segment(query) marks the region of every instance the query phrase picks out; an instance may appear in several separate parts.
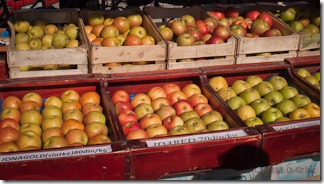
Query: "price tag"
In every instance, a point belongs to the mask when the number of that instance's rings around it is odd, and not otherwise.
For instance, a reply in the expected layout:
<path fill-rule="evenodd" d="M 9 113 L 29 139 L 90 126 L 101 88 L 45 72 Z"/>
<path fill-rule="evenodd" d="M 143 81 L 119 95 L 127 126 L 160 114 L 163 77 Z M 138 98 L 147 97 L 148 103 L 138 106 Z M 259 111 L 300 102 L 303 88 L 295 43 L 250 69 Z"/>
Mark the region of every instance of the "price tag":
<path fill-rule="evenodd" d="M 277 131 L 289 130 L 291 129 L 302 128 L 307 127 L 320 125 L 320 120 L 313 120 L 315 121 L 311 121 L 296 123 L 285 125 L 277 126 L 273 126 L 273 130 L 274 129 Z"/>
<path fill-rule="evenodd" d="M 33 160 L 46 159 L 60 158 L 64 157 L 81 156 L 96 154 L 99 154 L 112 152 L 111 145 L 107 145 L 107 146 L 94 147 L 88 148 L 74 148 L 66 150 L 48 151 L 45 152 L 21 153 L 16 152 L 16 153 L 9 155 L 1 155 L 0 153 L 0 163 L 10 162 L 25 161 Z"/>
<path fill-rule="evenodd" d="M 147 140 L 146 143 L 148 147 L 155 147 L 164 146 L 177 145 L 190 143 L 199 142 L 210 141 L 226 139 L 240 137 L 248 135 L 242 130 L 234 130 L 236 131 L 224 132 L 212 133 L 202 134 L 198 134 L 183 136 L 179 136 L 166 138 L 155 140 Z"/>

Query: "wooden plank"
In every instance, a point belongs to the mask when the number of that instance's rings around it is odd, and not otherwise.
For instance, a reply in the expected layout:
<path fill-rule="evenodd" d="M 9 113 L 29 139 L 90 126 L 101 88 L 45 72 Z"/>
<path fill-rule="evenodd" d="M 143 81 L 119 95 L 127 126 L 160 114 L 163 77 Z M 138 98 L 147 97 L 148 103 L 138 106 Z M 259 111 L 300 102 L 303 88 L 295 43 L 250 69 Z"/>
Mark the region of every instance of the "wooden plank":
<path fill-rule="evenodd" d="M 113 66 L 104 66 L 101 64 L 95 64 L 91 65 L 90 70 L 91 73 L 100 73 L 105 74 L 118 73 L 137 72 L 153 71 L 158 70 L 164 70 L 166 69 L 166 65 L 164 61 L 162 62 L 158 62 L 154 64 L 133 65 L 129 65 Z"/>
<path fill-rule="evenodd" d="M 298 51 L 298 55 L 297 53 L 298 57 L 315 56 L 320 56 L 321 55 L 320 51 L 321 52 L 320 50 L 301 50 L 303 51 Z"/>
<path fill-rule="evenodd" d="M 251 63 L 265 62 L 269 62 L 284 61 L 285 58 L 288 58 L 297 57 L 297 51 L 290 51 L 289 53 L 277 54 L 273 54 L 269 56 L 248 56 L 244 54 L 240 55 L 239 54 L 236 58 L 236 64 Z"/>
<path fill-rule="evenodd" d="M 168 62 L 167 69 L 170 70 L 174 69 L 191 68 L 195 68 L 211 66 L 229 65 L 235 64 L 235 59 L 234 57 L 232 58 L 212 59 L 201 60 L 197 61 L 179 62 L 173 61 Z"/>

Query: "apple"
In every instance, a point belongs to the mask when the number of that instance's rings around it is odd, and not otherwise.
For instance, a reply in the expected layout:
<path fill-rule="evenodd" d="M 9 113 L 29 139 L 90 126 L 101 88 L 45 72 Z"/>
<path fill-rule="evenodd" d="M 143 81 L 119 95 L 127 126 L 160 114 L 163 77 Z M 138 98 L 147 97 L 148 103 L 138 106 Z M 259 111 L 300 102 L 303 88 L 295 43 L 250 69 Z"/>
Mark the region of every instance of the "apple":
<path fill-rule="evenodd" d="M 5 108 L 7 109 L 3 109 L 1 113 L 1 120 L 8 118 L 14 119 L 14 120 L 18 122 L 20 121 L 21 113 L 18 109 L 14 108 Z"/>
<path fill-rule="evenodd" d="M 167 83 L 162 86 L 162 87 L 167 95 L 168 95 L 173 92 L 176 91 L 181 91 L 181 89 L 177 84 L 173 83 Z"/>
<path fill-rule="evenodd" d="M 184 127 L 186 127 L 190 133 L 198 133 L 204 131 L 202 130 L 206 130 L 206 125 L 201 119 L 197 117 L 194 117 L 189 119 L 184 122 Z"/>
<path fill-rule="evenodd" d="M 186 99 L 191 103 L 192 107 L 195 107 L 197 104 L 202 103 L 208 103 L 208 100 L 205 95 L 204 95 L 200 93 L 197 93 L 192 95 L 188 98 Z"/>
<path fill-rule="evenodd" d="M 15 96 L 8 96 L 2 100 L 2 102 L 1 106 L 2 110 L 8 108 L 14 108 L 19 109 L 20 105 L 23 102 L 20 100 L 21 99 Z"/>
<path fill-rule="evenodd" d="M 217 111 L 213 110 L 213 111 L 208 112 L 201 116 L 201 120 L 207 125 L 213 122 L 218 121 L 222 121 L 223 119 L 223 118 L 222 114 Z"/>
<path fill-rule="evenodd" d="M 21 134 L 26 131 L 31 130 L 35 132 L 38 136 L 41 136 L 42 134 L 42 130 L 40 126 L 40 125 L 33 123 L 28 123 L 21 125 L 21 126 L 19 130 L 20 135 Z"/>
<path fill-rule="evenodd" d="M 173 30 L 172 32 L 171 28 L 167 27 L 161 27 L 163 28 L 159 28 L 159 30 L 163 38 L 168 41 L 171 41 L 173 37 Z"/>
<path fill-rule="evenodd" d="M 100 25 L 98 24 L 103 24 L 105 18 L 104 17 L 100 12 L 94 12 L 90 14 L 88 18 L 88 24 L 91 26 Z"/>
<path fill-rule="evenodd" d="M 239 117 L 244 121 L 252 117 L 256 117 L 256 113 L 254 109 L 249 105 L 244 105 L 240 106 L 239 108 L 237 108 L 236 112 Z"/>
<path fill-rule="evenodd" d="M 284 116 L 283 115 L 283 114 L 278 108 L 272 107 L 271 108 L 263 112 L 263 113 L 261 118 L 264 124 L 273 122 L 277 119 Z"/>
<path fill-rule="evenodd" d="M 84 105 L 81 110 L 83 114 L 84 115 L 85 115 L 90 112 L 92 111 L 96 111 L 103 112 L 103 110 L 102 106 L 101 106 L 97 104 L 92 103 L 88 103 Z"/>
<path fill-rule="evenodd" d="M 80 96 L 78 92 L 72 89 L 67 89 L 69 90 L 65 90 L 61 95 L 60 98 L 62 102 L 63 103 L 69 100 L 69 99 L 73 99 L 77 101 L 79 100 Z"/>
<path fill-rule="evenodd" d="M 246 19 L 239 19 L 235 20 L 231 25 L 233 26 L 234 25 L 241 25 L 246 31 L 248 28 L 248 23 L 244 20 Z"/>
<path fill-rule="evenodd" d="M 257 125 L 262 125 L 263 123 L 263 121 L 258 117 L 252 117 L 248 119 L 245 121 L 245 122 L 248 127 L 255 127 Z"/>
<path fill-rule="evenodd" d="M 210 33 L 211 33 L 209 26 L 203 21 L 203 20 L 200 19 L 196 20 L 196 26 L 200 33 L 203 35 Z"/>
<path fill-rule="evenodd" d="M 313 103 L 310 103 L 302 107 L 308 112 L 308 113 L 311 118 L 316 118 L 320 117 L 320 110 L 321 112 L 319 105 L 316 104 L 312 102 Z"/>
<path fill-rule="evenodd" d="M 202 43 L 201 42 L 207 43 L 208 41 L 212 36 L 212 34 L 206 34 L 202 36 L 201 40 L 202 41 L 198 43 Z M 197 43 L 197 42 L 196 41 L 196 43 Z"/>
<path fill-rule="evenodd" d="M 221 76 L 215 76 L 211 78 L 208 81 L 208 83 L 212 88 L 213 89 L 217 92 L 218 91 L 222 88 L 228 88 L 228 84 L 225 78 Z"/>
<path fill-rule="evenodd" d="M 149 114 L 154 113 L 154 111 L 151 105 L 150 105 L 146 103 L 141 103 L 134 108 L 134 112 L 135 112 L 138 119 L 139 120 L 145 116 L 145 115 Z"/>
<path fill-rule="evenodd" d="M 41 106 L 43 105 L 42 97 L 37 93 L 35 92 L 29 92 L 27 93 L 23 96 L 21 101 L 23 102 L 30 101 L 34 101 L 38 103 L 40 107 Z"/>
<path fill-rule="evenodd" d="M 142 103 L 146 103 L 146 104 L 150 105 L 152 101 L 151 100 L 151 99 L 147 94 L 143 93 L 138 93 L 131 99 L 131 103 L 134 109 L 137 105 L 138 105 Z"/>
<path fill-rule="evenodd" d="M 237 96 L 235 92 L 231 87 L 226 87 L 228 88 L 221 88 L 221 89 L 217 91 L 217 94 L 225 101 L 226 101 L 235 96 Z"/>
<path fill-rule="evenodd" d="M 20 134 L 17 140 L 16 141 L 17 147 L 18 145 L 19 150 L 24 150 L 25 148 L 33 146 L 34 147 L 38 149 L 41 149 L 42 143 L 42 141 L 40 137 L 33 131 L 29 130 L 30 131 L 25 131 L 24 133 Z"/>
<path fill-rule="evenodd" d="M 15 142 L 18 138 L 20 135 L 19 131 L 12 127 L 5 127 L 0 129 L 0 144 L 4 143 L 5 142 Z"/>
<path fill-rule="evenodd" d="M 195 26 L 195 18 L 191 15 L 185 14 L 187 15 L 183 15 L 180 17 L 180 21 L 184 23 L 186 26 L 189 25 Z"/>
<path fill-rule="evenodd" d="M 258 99 L 254 101 L 250 104 L 251 106 L 255 111 L 257 116 L 261 116 L 263 112 L 270 108 L 271 108 L 271 106 L 268 100 L 264 99 L 265 98 L 261 98 L 259 99 Z"/>
<path fill-rule="evenodd" d="M 79 121 L 74 119 L 70 119 L 65 121 L 64 121 L 61 127 L 62 130 L 64 135 L 69 131 L 73 129 L 77 129 L 84 130 L 85 126 L 82 122 Z"/>
<path fill-rule="evenodd" d="M 78 129 L 72 129 L 74 130 L 70 130 L 64 137 L 68 143 L 69 144 L 71 145 L 76 143 L 80 143 L 82 145 L 87 145 L 89 139 L 85 131 Z"/>
<path fill-rule="evenodd" d="M 151 105 L 155 113 L 155 111 L 156 111 L 162 106 L 167 105 L 165 106 L 170 106 L 170 104 L 169 100 L 165 97 L 160 97 L 158 98 L 157 98 L 153 100 L 152 99 Z"/>
<path fill-rule="evenodd" d="M 218 20 L 222 18 L 225 18 L 225 14 L 223 10 L 217 9 L 212 9 L 214 10 L 210 11 L 211 15 Z"/>
<path fill-rule="evenodd" d="M 321 79 L 320 74 L 320 72 L 315 72 L 313 75 L 317 80 L 318 81 L 320 82 L 320 77 Z"/>
<path fill-rule="evenodd" d="M 55 96 L 51 96 L 47 98 L 46 99 L 44 102 L 44 107 L 53 105 L 59 108 L 61 108 L 63 103 L 62 103 L 61 99 Z"/>
<path fill-rule="evenodd" d="M 19 131 L 20 127 L 20 126 L 19 122 L 11 118 L 5 118 L 1 120 L 0 123 L 0 129 L 6 127 L 10 127 L 14 128 Z"/>
<path fill-rule="evenodd" d="M 84 117 L 83 113 L 80 110 L 76 109 L 72 109 L 70 110 L 69 110 L 63 114 L 63 119 L 62 117 L 63 121 L 65 121 L 70 119 L 74 119 L 79 121 L 82 122 Z"/>
<path fill-rule="evenodd" d="M 285 117 L 280 117 L 275 120 L 274 122 L 277 122 L 275 123 L 280 122 L 284 122 L 291 121 L 291 119 L 288 119 L 290 118 L 283 116 Z"/>
<path fill-rule="evenodd" d="M 246 104 L 249 104 L 256 100 L 261 98 L 261 96 L 258 90 L 257 90 L 253 88 L 248 88 L 250 89 L 247 89 L 242 92 L 241 92 L 239 96 L 243 98 L 245 100 Z"/>
<path fill-rule="evenodd" d="M 163 88 L 159 86 L 154 86 L 156 87 L 153 87 L 150 89 L 149 90 L 147 93 L 147 94 L 151 99 L 152 100 L 157 99 L 155 98 L 165 97 L 165 99 L 167 95 L 166 94 Z"/>
<path fill-rule="evenodd" d="M 309 115 L 307 110 L 303 108 L 297 108 L 289 114 L 289 118 L 292 120 L 297 120 L 306 119 L 310 118 L 310 115 Z"/>
<path fill-rule="evenodd" d="M 246 29 L 241 25 L 239 24 L 235 25 L 231 25 L 230 27 L 230 31 L 237 36 L 241 36 L 245 37 L 247 33 Z M 252 25 L 253 27 L 253 24 Z"/>
<path fill-rule="evenodd" d="M 64 115 L 67 111 L 74 109 L 77 110 L 81 110 L 82 108 L 82 107 L 79 101 L 72 99 L 68 99 L 70 100 L 65 101 L 62 105 L 61 109 Z"/>
<path fill-rule="evenodd" d="M 172 22 L 170 27 L 174 34 L 174 35 L 178 36 L 184 33 L 186 28 L 185 24 L 181 21 L 179 20 L 176 20 L 172 21 Z"/>
<path fill-rule="evenodd" d="M 25 33 L 29 30 L 30 26 L 31 26 L 29 21 L 25 20 L 17 20 L 16 22 L 15 20 L 13 27 L 14 25 L 14 30 L 18 33 Z"/>
<path fill-rule="evenodd" d="M 290 99 L 300 93 L 298 91 L 296 88 L 296 87 L 291 86 L 287 86 L 283 88 L 280 90 L 280 92 L 284 98 L 285 99 Z"/>
<path fill-rule="evenodd" d="M 230 28 L 230 24 L 231 25 L 229 21 L 229 19 L 224 17 L 224 18 L 219 19 L 220 24 L 225 27 L 228 28 Z"/>
<path fill-rule="evenodd" d="M 150 36 L 151 35 L 147 35 L 142 38 L 141 39 L 142 45 L 155 45 L 155 41 L 154 37 Z"/>
<path fill-rule="evenodd" d="M 32 109 L 36 110 L 40 112 L 40 107 L 38 103 L 34 101 L 24 101 L 26 102 L 22 102 L 19 107 L 19 109 L 21 113 L 28 110 L 32 110 Z"/>
<path fill-rule="evenodd" d="M 202 35 L 198 29 L 196 28 L 190 28 L 192 29 L 188 29 L 185 33 L 187 33 L 193 36 L 195 41 L 196 42 L 200 40 L 201 40 L 202 36 Z"/>
<path fill-rule="evenodd" d="M 261 12 L 257 17 L 257 19 L 260 19 L 265 21 L 270 28 L 272 27 L 273 23 L 273 22 L 272 18 L 270 14 L 266 12 Z"/>
<path fill-rule="evenodd" d="M 196 111 L 200 117 L 209 112 L 213 111 L 213 108 L 207 103 L 199 103 L 201 104 L 197 104 L 194 108 L 194 111 Z"/>
<path fill-rule="evenodd" d="M 243 80 L 236 80 L 231 86 L 231 88 L 236 92 L 234 93 L 238 94 L 246 90 L 247 89 L 251 88 L 250 84 L 247 82 Z"/>
<path fill-rule="evenodd" d="M 127 36 L 124 42 L 124 45 L 127 46 L 133 46 L 142 45 L 142 41 L 140 37 L 135 34 L 131 34 Z"/>
<path fill-rule="evenodd" d="M 300 18 L 299 16 L 297 20 L 302 24 L 303 28 L 309 25 L 310 23 L 310 19 L 306 17 L 302 16 Z"/>
<path fill-rule="evenodd" d="M 130 27 L 133 27 L 142 25 L 143 21 L 142 16 L 139 14 L 135 14 L 137 13 L 129 15 L 125 18 L 127 18 L 130 24 Z"/>
<path fill-rule="evenodd" d="M 130 23 L 128 19 L 126 17 L 122 16 L 116 16 L 118 17 L 114 18 L 112 25 L 113 25 L 118 29 L 119 33 L 123 33 L 126 32 L 129 28 L 130 30 Z"/>
<path fill-rule="evenodd" d="M 256 10 L 253 10 L 246 12 L 245 17 L 250 18 L 253 22 L 258 16 L 259 14 L 260 16 L 260 11 Z"/>
<path fill-rule="evenodd" d="M 127 101 L 128 102 L 124 101 L 118 101 L 115 105 L 115 109 L 117 114 L 118 114 L 124 111 L 129 110 L 133 110 L 133 107 L 131 103 Z"/>
<path fill-rule="evenodd" d="M 183 33 L 179 35 L 178 36 L 176 40 L 177 45 L 180 46 L 190 46 L 194 44 L 195 43 L 195 39 L 191 34 L 187 33 Z"/>
<path fill-rule="evenodd" d="M 174 104 L 173 107 L 175 110 L 177 115 L 181 115 L 183 113 L 188 111 L 192 111 L 193 109 L 193 108 L 191 104 L 188 100 L 180 100 Z"/>
<path fill-rule="evenodd" d="M 226 130 L 230 128 L 229 127 L 228 125 L 225 121 L 219 120 L 221 121 L 214 121 L 207 125 L 207 130 L 214 131 Z"/>
<path fill-rule="evenodd" d="M 41 114 L 36 110 L 28 110 L 21 113 L 20 122 L 21 125 L 28 123 L 34 123 L 40 125 L 42 124 L 43 118 Z"/>
<path fill-rule="evenodd" d="M 52 105 L 51 106 L 47 106 L 43 108 L 42 113 L 43 118 L 45 118 L 49 116 L 57 116 L 61 117 L 63 116 L 63 112 L 62 111 L 59 107 Z"/>
<path fill-rule="evenodd" d="M 82 107 L 89 103 L 100 105 L 101 99 L 100 95 L 97 92 L 93 91 L 89 91 L 87 92 L 83 92 L 85 93 L 81 94 L 79 101 Z"/>
<path fill-rule="evenodd" d="M 139 129 L 141 129 L 141 128 L 140 124 L 136 121 L 131 121 L 133 122 L 129 122 L 125 124 L 122 126 L 123 132 L 126 136 L 129 132 Z"/>
<path fill-rule="evenodd" d="M 42 134 L 42 141 L 44 142 L 49 138 L 53 136 L 64 136 L 62 129 L 58 127 L 51 127 L 53 128 L 49 128 L 43 131 Z"/>
<path fill-rule="evenodd" d="M 226 28 L 227 27 L 222 26 L 218 26 L 213 30 L 212 35 L 214 36 L 222 38 L 224 41 L 224 42 L 228 40 L 231 36 L 229 32 Z"/>
<path fill-rule="evenodd" d="M 12 142 L 5 142 L 1 144 L 0 145 L 0 153 L 13 152 L 19 151 L 18 147 L 17 147 L 16 143 Z"/>
<path fill-rule="evenodd" d="M 44 118 L 41 125 L 42 127 L 42 129 L 43 131 L 49 128 L 58 127 L 56 128 L 61 128 L 61 127 L 63 123 L 63 119 L 61 117 L 55 116 L 49 116 L 45 118 Z"/>
<path fill-rule="evenodd" d="M 208 17 L 204 19 L 205 24 L 206 23 L 209 28 L 210 32 L 214 32 L 213 31 L 217 26 L 218 28 L 218 24 L 212 17 Z"/>
<path fill-rule="evenodd" d="M 232 97 L 226 101 L 227 105 L 233 110 L 235 110 L 239 107 L 243 105 L 246 105 L 246 103 L 244 99 L 242 97 L 238 96 L 234 96 Z"/>
<path fill-rule="evenodd" d="M 288 99 L 286 99 L 282 101 L 277 104 L 276 107 L 277 108 L 282 112 L 284 116 L 287 116 L 290 112 L 294 111 L 297 107 L 293 101 Z"/>
<path fill-rule="evenodd" d="M 168 135 L 181 135 L 190 134 L 189 130 L 185 127 L 183 126 L 177 125 L 179 126 L 175 126 L 168 131 Z"/>
<path fill-rule="evenodd" d="M 296 95 L 292 98 L 290 99 L 296 104 L 297 108 L 300 108 L 310 103 L 311 103 L 311 99 L 307 96 L 303 94 L 298 94 Z"/>
<path fill-rule="evenodd" d="M 311 75 L 309 71 L 307 69 L 303 68 L 299 68 L 296 73 L 303 78 L 305 78 L 307 76 Z"/>
<path fill-rule="evenodd" d="M 264 37 L 269 37 L 278 36 L 282 36 L 281 32 L 277 29 L 274 29 L 272 28 L 266 31 L 259 36 Z"/>
<path fill-rule="evenodd" d="M 125 124 L 131 121 L 136 121 L 138 120 L 136 114 L 133 110 L 126 110 L 124 111 L 119 113 L 118 116 L 119 123 L 123 126 Z"/>
<path fill-rule="evenodd" d="M 304 26 L 302 22 L 300 21 L 295 20 L 295 21 L 290 22 L 289 24 L 292 29 L 297 32 L 299 32 L 303 30 L 304 28 Z"/>
<path fill-rule="evenodd" d="M 228 6 L 225 10 L 225 16 L 229 18 L 229 17 L 233 18 L 237 18 L 239 16 L 239 12 L 237 8 L 229 6 L 229 8 Z"/>
<path fill-rule="evenodd" d="M 60 148 L 67 147 L 69 146 L 69 144 L 66 139 L 62 136 L 53 136 L 49 138 L 44 142 L 43 147 L 43 149 Z"/>
<path fill-rule="evenodd" d="M 136 129 L 136 130 L 129 132 L 126 137 L 126 140 L 133 140 L 140 139 L 149 138 L 149 137 L 146 131 L 142 129 Z"/>
<path fill-rule="evenodd" d="M 169 130 L 176 126 L 182 126 L 184 125 L 184 121 L 180 116 L 176 115 L 172 115 L 166 118 L 162 121 L 163 126 L 168 130 Z"/>
<path fill-rule="evenodd" d="M 175 109 L 172 106 L 168 105 L 164 105 L 162 106 L 157 110 L 155 111 L 157 115 L 162 119 L 160 120 L 163 120 L 168 117 L 172 115 L 175 115 L 176 113 Z"/>
<path fill-rule="evenodd" d="M 310 83 L 310 84 L 314 85 L 319 84 L 319 82 L 314 76 L 310 75 L 308 77 L 307 75 L 304 79 Z"/>
<path fill-rule="evenodd" d="M 185 121 L 189 119 L 194 117 L 198 117 L 199 118 L 200 117 L 198 113 L 199 112 L 197 112 L 193 110 L 189 110 L 191 111 L 187 111 L 181 114 L 180 117 L 181 117 L 183 121 Z"/>
<path fill-rule="evenodd" d="M 151 125 L 144 130 L 147 132 L 148 137 L 156 137 L 167 136 L 168 134 L 168 130 L 161 124 L 155 124 Z"/>
<path fill-rule="evenodd" d="M 209 39 L 208 40 L 206 43 L 209 44 L 218 44 L 225 43 L 225 40 L 224 42 L 223 38 L 217 36 L 213 36 Z"/>
<path fill-rule="evenodd" d="M 284 100 L 284 96 L 278 91 L 273 91 L 269 93 L 264 96 L 264 99 L 268 100 L 271 106 L 273 106 Z"/>
<path fill-rule="evenodd" d="M 273 84 L 268 81 L 263 81 L 253 87 L 256 89 L 257 89 L 261 96 L 263 96 L 275 90 Z"/>
<path fill-rule="evenodd" d="M 284 21 L 285 22 L 290 22 L 294 20 L 296 16 L 296 12 L 293 8 L 289 8 L 285 11 L 281 12 L 280 17 L 280 19 Z"/>
<path fill-rule="evenodd" d="M 275 90 L 280 90 L 285 87 L 288 86 L 288 82 L 287 81 L 284 77 L 280 76 L 275 75 L 277 76 L 272 76 L 268 81 L 272 84 Z"/>
<path fill-rule="evenodd" d="M 187 96 L 181 91 L 173 91 L 173 92 L 167 95 L 167 97 L 171 105 L 173 105 L 179 101 L 182 100 L 187 100 Z"/>
<path fill-rule="evenodd" d="M 263 81 L 263 79 L 259 76 L 255 75 L 251 75 L 249 76 L 244 80 L 251 85 L 249 86 L 252 87 L 253 87 Z"/>
<path fill-rule="evenodd" d="M 270 26 L 262 19 L 258 19 L 257 17 L 256 21 L 255 19 L 251 25 L 251 31 L 253 34 L 260 35 L 264 33 L 265 32 L 270 29 Z"/>
<path fill-rule="evenodd" d="M 147 114 L 142 118 L 140 119 L 139 124 L 140 124 L 142 129 L 146 129 L 147 128 L 151 125 L 156 124 L 162 124 L 162 120 L 159 115 L 158 115 L 154 113 L 150 113 L 152 114 Z"/>
<path fill-rule="evenodd" d="M 192 84 L 187 84 L 187 85 L 183 87 L 181 91 L 185 94 L 187 98 L 188 98 L 195 94 L 201 94 L 201 90 L 199 86 L 197 84 L 191 83 Z"/>
<path fill-rule="evenodd" d="M 93 122 L 99 122 L 103 124 L 106 124 L 106 119 L 105 115 L 101 112 L 95 111 L 91 111 L 93 112 L 90 112 L 84 116 L 83 121 L 83 122 L 85 126 L 90 123 Z M 82 120 L 81 121 L 82 123 Z"/>

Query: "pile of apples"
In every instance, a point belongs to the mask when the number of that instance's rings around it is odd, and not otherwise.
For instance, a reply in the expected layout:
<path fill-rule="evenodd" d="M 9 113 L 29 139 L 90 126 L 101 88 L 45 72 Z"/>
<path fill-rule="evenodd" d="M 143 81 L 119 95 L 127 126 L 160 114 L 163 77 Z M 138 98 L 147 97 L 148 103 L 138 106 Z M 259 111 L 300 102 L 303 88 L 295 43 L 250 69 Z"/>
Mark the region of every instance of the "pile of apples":
<path fill-rule="evenodd" d="M 161 86 L 152 87 L 147 93 L 136 93 L 131 99 L 131 95 L 126 91 L 121 89 L 117 90 L 113 93 L 112 98 L 118 117 L 119 122 L 121 125 L 127 140 L 141 139 L 155 137 L 190 134 L 202 132 L 224 130 L 229 128 L 228 124 L 223 120 L 223 116 L 218 111 L 214 110 L 208 103 L 208 99 L 202 94 L 199 86 L 193 83 L 188 84 L 181 89 L 176 83 L 168 83 Z"/>
<path fill-rule="evenodd" d="M 208 83 L 233 111 L 235 111 L 240 118 L 245 122 L 247 126 L 252 127 L 259 125 L 276 122 L 280 122 L 320 117 L 320 107 L 310 99 L 307 95 L 300 93 L 296 87 L 289 85 L 287 81 L 284 77 L 277 75 L 270 76 L 267 80 L 263 80 L 259 75 L 252 75 L 243 80 L 235 80 L 229 87 L 227 80 L 221 76 L 215 76 L 209 79 Z"/>
<path fill-rule="evenodd" d="M 16 50 L 24 50 L 22 51 L 31 50 L 42 50 L 51 49 L 72 48 L 76 48 L 80 45 L 79 36 L 79 27 L 72 23 L 66 24 L 61 28 L 54 24 L 48 22 L 47 20 L 39 18 L 32 23 L 26 20 L 18 20 L 14 22 L 15 38 L 14 42 Z M 48 64 L 44 65 L 20 66 L 20 71 L 36 70 L 52 70 L 68 68 L 73 67 L 69 65 Z"/>
<path fill-rule="evenodd" d="M 109 17 L 105 18 L 102 14 L 98 12 L 94 12 L 89 15 L 88 19 L 88 23 L 85 27 L 86 34 L 90 42 L 91 43 L 99 46 L 108 47 L 126 46 L 149 45 L 156 45 L 156 40 L 152 36 L 148 34 L 147 30 L 143 26 L 143 20 L 141 14 L 133 14 L 125 16 Z"/>
<path fill-rule="evenodd" d="M 275 15 L 283 21 L 291 26 L 291 28 L 295 30 L 296 32 L 300 32 L 309 34 L 313 34 L 320 33 L 320 16 L 313 16 L 311 11 L 309 9 L 305 8 L 290 7 L 280 13 L 276 13 Z"/>
<path fill-rule="evenodd" d="M 165 24 L 163 24 L 158 27 L 160 32 L 164 38 L 168 41 L 175 41 L 178 46 L 204 45 L 205 44 L 216 44 L 225 43 L 231 36 L 228 30 L 224 26 L 218 25 L 216 21 L 212 17 L 208 17 L 204 19 L 196 19 L 191 15 L 186 14 L 181 16 L 180 18 L 175 18 L 171 19 Z"/>
<path fill-rule="evenodd" d="M 86 92 L 81 95 L 76 91 L 72 89 L 67 89 L 59 97 L 55 96 L 51 96 L 43 100 L 43 98 L 37 92 L 27 92 L 21 99 L 16 96 L 7 96 L 2 102 L 2 107 L 0 123 L 0 152 L 8 152 L 45 149 L 99 144 L 112 142 L 108 136 L 108 128 L 106 125 L 106 118 L 102 111 L 100 104 L 100 95 L 96 92 Z"/>
<path fill-rule="evenodd" d="M 318 88 L 320 91 L 320 71 L 316 72 L 312 74 L 305 68 L 299 68 L 296 73 L 301 77 L 303 78 L 311 84 Z"/>
<path fill-rule="evenodd" d="M 210 12 L 213 17 L 220 21 L 221 24 L 226 27 L 229 28 L 232 33 L 238 36 L 246 37 L 250 38 L 267 37 L 277 36 L 281 36 L 281 32 L 277 29 L 273 28 L 273 20 L 270 14 L 266 12 L 264 12 L 257 10 L 251 10 L 246 12 L 244 16 L 239 14 L 239 10 L 235 7 L 229 6 L 224 10 L 216 8 L 211 11 Z"/>

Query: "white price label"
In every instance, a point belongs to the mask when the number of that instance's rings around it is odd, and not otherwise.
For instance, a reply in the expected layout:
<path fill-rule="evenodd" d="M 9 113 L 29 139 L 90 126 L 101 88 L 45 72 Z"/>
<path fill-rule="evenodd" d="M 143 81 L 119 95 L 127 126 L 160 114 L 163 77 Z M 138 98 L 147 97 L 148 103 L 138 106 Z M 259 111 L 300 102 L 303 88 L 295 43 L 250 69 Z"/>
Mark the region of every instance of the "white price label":
<path fill-rule="evenodd" d="M 273 130 L 274 129 L 277 131 L 289 130 L 291 129 L 302 128 L 307 127 L 320 125 L 320 120 L 313 120 L 315 121 L 311 121 L 296 123 L 285 125 L 277 126 L 273 126 Z"/>
<path fill-rule="evenodd" d="M 112 152 L 111 145 L 107 145 L 107 146 L 94 147 L 88 148 L 74 148 L 66 150 L 49 151 L 41 152 L 17 153 L 19 152 L 9 155 L 1 155 L 0 153 L 0 163 L 10 162 L 25 161 L 34 160 L 45 159 L 60 158 L 64 157 L 81 156 L 96 154 L 99 154 Z"/>
<path fill-rule="evenodd" d="M 166 146 L 184 144 L 197 142 L 210 141 L 219 140 L 233 138 L 245 136 L 248 135 L 242 130 L 234 130 L 236 131 L 224 132 L 212 133 L 202 134 L 198 134 L 183 136 L 179 136 L 166 138 L 155 140 L 147 140 L 146 143 L 148 147 L 153 147 Z"/>

